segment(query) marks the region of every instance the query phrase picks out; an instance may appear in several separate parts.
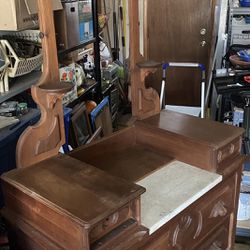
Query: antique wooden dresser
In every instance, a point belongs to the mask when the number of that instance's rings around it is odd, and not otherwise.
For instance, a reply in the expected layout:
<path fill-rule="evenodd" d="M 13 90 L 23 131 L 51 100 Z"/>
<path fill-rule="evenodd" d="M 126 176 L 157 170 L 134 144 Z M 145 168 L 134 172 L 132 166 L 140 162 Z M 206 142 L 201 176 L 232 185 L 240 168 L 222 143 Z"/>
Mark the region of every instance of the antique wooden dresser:
<path fill-rule="evenodd" d="M 10 238 L 17 249 L 143 249 L 165 250 L 170 249 L 233 249 L 240 181 L 244 157 L 240 155 L 242 129 L 169 111 L 163 111 L 159 114 L 138 122 L 134 125 L 88 146 L 84 146 L 66 155 L 58 155 L 27 168 L 14 170 L 2 176 L 3 187 L 6 205 L 2 212 L 11 230 Z"/>

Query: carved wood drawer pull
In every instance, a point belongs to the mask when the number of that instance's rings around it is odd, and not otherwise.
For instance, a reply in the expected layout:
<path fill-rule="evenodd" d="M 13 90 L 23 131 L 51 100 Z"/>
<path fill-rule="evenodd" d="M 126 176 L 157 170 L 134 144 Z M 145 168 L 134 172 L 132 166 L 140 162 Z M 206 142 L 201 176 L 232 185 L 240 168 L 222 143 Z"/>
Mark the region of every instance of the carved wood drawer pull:
<path fill-rule="evenodd" d="M 237 146 L 233 143 L 231 143 L 231 144 L 226 147 L 225 147 L 218 151 L 217 158 L 218 163 L 222 162 L 225 159 L 231 155 L 234 154 L 237 148 Z"/>
<path fill-rule="evenodd" d="M 222 244 L 223 246 L 222 242 L 218 241 L 216 241 L 210 246 L 209 250 L 222 250 Z"/>
<path fill-rule="evenodd" d="M 222 151 L 219 151 L 217 157 L 217 161 L 220 162 L 222 161 L 222 155 L 223 155 Z"/>
<path fill-rule="evenodd" d="M 103 225 L 102 223 L 103 229 L 107 229 L 106 228 L 115 224 L 116 224 L 119 218 L 119 213 L 117 212 L 107 218 L 103 223 Z"/>
<path fill-rule="evenodd" d="M 220 201 L 216 203 L 211 212 L 209 218 L 211 218 L 224 217 L 228 212 L 228 211 L 224 202 L 222 201 Z"/>
<path fill-rule="evenodd" d="M 235 149 L 235 145 L 233 144 L 231 144 L 230 147 L 229 153 L 232 154 L 233 154 Z"/>

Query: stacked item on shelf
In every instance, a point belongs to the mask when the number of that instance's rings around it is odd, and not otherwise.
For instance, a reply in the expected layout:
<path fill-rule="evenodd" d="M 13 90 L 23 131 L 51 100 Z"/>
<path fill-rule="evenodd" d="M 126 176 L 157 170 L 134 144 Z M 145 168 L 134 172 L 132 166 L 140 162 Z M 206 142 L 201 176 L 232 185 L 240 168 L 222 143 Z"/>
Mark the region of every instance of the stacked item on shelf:
<path fill-rule="evenodd" d="M 89 41 L 94 39 L 94 28 L 93 19 L 92 0 L 77 0 L 79 1 L 71 0 L 66 1 L 62 1 L 63 9 L 62 11 L 55 12 L 55 27 L 57 35 L 57 45 L 59 50 L 65 50 Z"/>
<path fill-rule="evenodd" d="M 231 44 L 249 44 L 250 35 L 248 31 L 249 31 L 250 24 L 249 23 L 249 18 L 246 13 L 245 15 L 238 15 L 233 17 L 232 21 L 231 40 Z"/>
<path fill-rule="evenodd" d="M 119 82 L 118 74 L 119 66 L 114 62 L 113 62 L 102 68 L 102 92 L 104 96 L 109 96 L 109 102 L 112 119 L 113 124 L 114 126 L 117 118 L 117 117 L 119 105 L 119 90 L 118 86 Z"/>
<path fill-rule="evenodd" d="M 40 43 L 41 41 L 39 37 L 39 31 L 25 31 L 5 34 L 0 41 L 0 53 L 1 61 L 6 63 L 0 69 L 1 74 L 0 85 L 0 93 L 3 93 L 9 91 L 9 77 L 13 78 L 27 74 L 40 67 L 42 64 L 41 44 Z"/>
<path fill-rule="evenodd" d="M 249 1 L 240 0 L 230 0 L 230 8 L 228 24 L 228 44 L 227 48 L 228 52 L 232 51 L 237 50 L 249 49 L 250 39 L 250 8 L 248 8 L 250 3 Z M 245 69 L 250 67 L 250 62 L 241 59 L 238 54 L 231 54 L 229 59 L 232 67 L 235 69 Z"/>
<path fill-rule="evenodd" d="M 60 76 L 60 80 L 64 82 L 70 82 L 74 87 L 69 92 L 64 95 L 63 100 L 63 104 L 64 106 L 75 100 L 78 97 L 77 92 L 77 86 L 79 86 L 83 83 L 79 81 L 81 79 L 77 80 L 76 68 L 76 64 L 74 63 L 71 64 L 67 66 L 63 67 L 62 66 L 59 70 Z"/>

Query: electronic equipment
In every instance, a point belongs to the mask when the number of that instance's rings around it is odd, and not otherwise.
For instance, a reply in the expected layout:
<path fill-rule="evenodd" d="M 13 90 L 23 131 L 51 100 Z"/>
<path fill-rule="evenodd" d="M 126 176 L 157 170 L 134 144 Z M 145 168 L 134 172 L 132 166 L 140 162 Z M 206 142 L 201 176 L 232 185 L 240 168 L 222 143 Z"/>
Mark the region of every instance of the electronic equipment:
<path fill-rule="evenodd" d="M 94 34 L 93 33 L 93 19 L 92 4 L 92 0 L 81 0 L 77 1 L 62 1 L 63 9 L 64 10 L 55 12 L 54 17 L 55 15 L 55 26 L 57 38 L 57 45 L 59 50 L 63 50 L 71 48 L 87 41 L 93 38 Z"/>

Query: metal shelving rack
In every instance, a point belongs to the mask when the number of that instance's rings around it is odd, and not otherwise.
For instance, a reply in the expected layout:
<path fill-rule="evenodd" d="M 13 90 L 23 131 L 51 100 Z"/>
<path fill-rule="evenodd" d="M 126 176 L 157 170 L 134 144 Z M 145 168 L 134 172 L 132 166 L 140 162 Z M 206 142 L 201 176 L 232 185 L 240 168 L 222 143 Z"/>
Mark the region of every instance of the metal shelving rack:
<path fill-rule="evenodd" d="M 237 16 L 241 16 L 250 15 L 250 7 L 239 7 L 234 6 L 234 2 L 233 0 L 229 0 L 229 5 L 228 14 L 229 12 L 228 19 L 228 38 L 227 47 L 228 49 L 231 44 L 232 32 L 233 17 Z M 237 221 L 236 236 L 250 237 L 250 220 L 246 220 L 244 221 Z M 249 45 L 250 43 L 250 38 L 249 40 Z M 249 26 L 250 28 L 250 23 Z"/>
<path fill-rule="evenodd" d="M 236 7 L 234 6 L 234 2 L 233 0 L 229 0 L 229 7 L 228 28 L 228 42 L 227 47 L 228 49 L 231 44 L 232 32 L 233 21 L 233 17 L 237 16 L 241 16 L 250 15 L 250 7 Z M 250 41 L 250 39 L 248 40 Z M 248 43 L 250 44 L 250 42 Z M 249 26 L 250 28 L 250 25 Z"/>
<path fill-rule="evenodd" d="M 94 50 L 94 54 L 95 74 L 95 79 L 97 83 L 93 86 L 84 92 L 84 95 L 86 95 L 88 91 L 93 91 L 94 87 L 96 89 L 97 97 L 97 101 L 101 101 L 103 97 L 102 93 L 101 84 L 101 79 L 100 58 L 100 46 L 99 48 L 100 40 L 99 34 L 98 19 L 98 0 L 92 0 L 93 21 L 93 30 L 94 36 L 93 38 L 82 43 L 78 45 L 68 49 L 59 51 L 58 54 L 59 58 L 69 53 L 82 48 L 90 44 L 93 44 Z"/>
<path fill-rule="evenodd" d="M 92 0 L 92 4 L 94 32 L 94 38 L 93 38 L 82 43 L 78 45 L 66 50 L 58 51 L 58 56 L 59 58 L 71 52 L 82 48 L 90 44 L 93 44 L 94 50 L 95 76 L 97 84 L 96 84 L 92 87 L 88 89 L 92 92 L 93 88 L 96 88 L 97 95 L 97 99 L 99 100 L 103 99 L 102 98 L 101 79 L 100 60 L 100 51 L 99 44 L 100 42 L 98 24 L 98 0 Z M 11 86 L 9 91 L 5 93 L 0 93 L 0 103 L 1 103 L 18 94 L 28 89 L 37 82 L 41 75 L 41 72 L 36 71 L 29 74 L 16 78 L 11 82 Z M 86 90 L 84 94 L 87 94 L 85 93 L 89 90 Z"/>
<path fill-rule="evenodd" d="M 0 103 L 1 103 L 28 89 L 37 82 L 41 75 L 41 72 L 35 71 L 29 74 L 16 78 L 10 83 L 10 91 L 4 93 L 0 93 Z"/>

